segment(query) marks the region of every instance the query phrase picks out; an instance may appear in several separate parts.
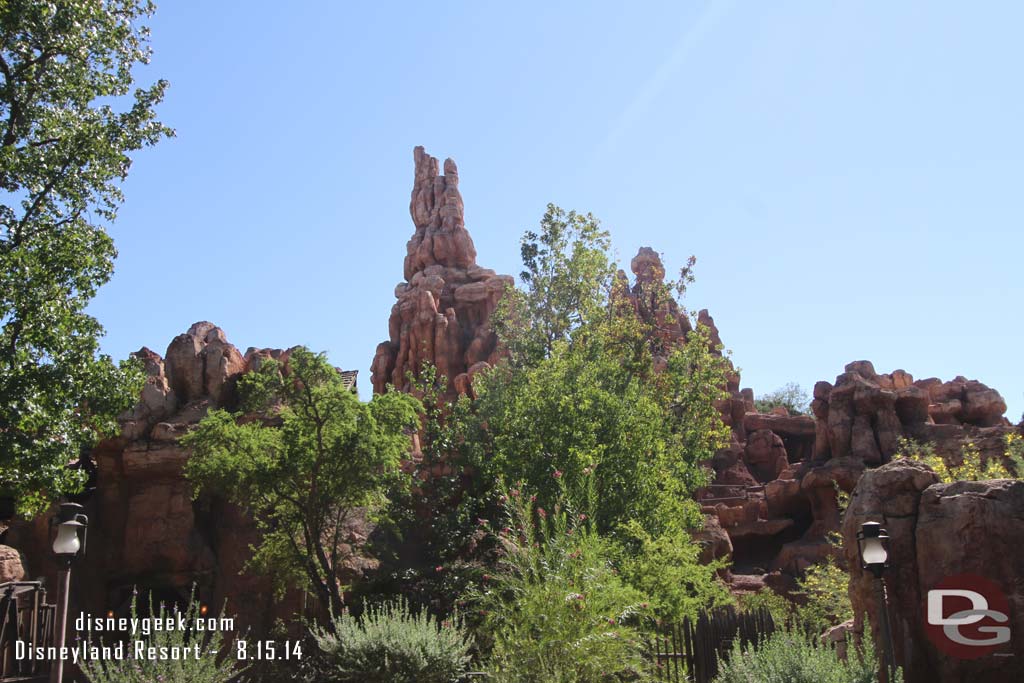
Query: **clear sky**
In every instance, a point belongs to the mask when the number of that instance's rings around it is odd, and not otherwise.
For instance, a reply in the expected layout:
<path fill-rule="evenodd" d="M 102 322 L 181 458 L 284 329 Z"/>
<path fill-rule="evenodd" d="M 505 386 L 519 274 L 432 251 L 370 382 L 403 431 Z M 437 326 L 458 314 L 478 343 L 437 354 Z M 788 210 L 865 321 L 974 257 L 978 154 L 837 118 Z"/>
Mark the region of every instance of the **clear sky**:
<path fill-rule="evenodd" d="M 238 347 L 308 345 L 344 368 L 358 369 L 364 398 L 375 345 L 387 337 L 387 321 L 412 224 L 408 214 L 415 144 L 458 162 L 467 221 L 482 266 L 517 275 L 519 236 L 537 223 L 547 202 L 594 213 L 609 228 L 622 262 L 646 244 L 663 253 L 671 273 L 693 253 L 699 260 L 687 306 L 710 309 L 744 379 L 759 395 L 794 380 L 808 390 L 820 379 L 834 380 L 849 360 L 870 359 L 881 372 L 901 367 L 917 377 L 966 375 L 1000 389 L 1015 423 L 1024 411 L 1022 228 L 1024 213 L 1023 3 L 905 2 L 416 2 L 209 2 L 164 0 L 152 22 L 154 55 L 142 78 L 171 81 L 161 117 L 179 136 L 138 155 L 126 187 L 127 201 L 112 232 L 120 253 L 114 276 L 90 309 L 108 329 L 103 348 L 118 359 L 146 344 L 162 354 L 170 340 L 197 320 L 215 321 Z"/>

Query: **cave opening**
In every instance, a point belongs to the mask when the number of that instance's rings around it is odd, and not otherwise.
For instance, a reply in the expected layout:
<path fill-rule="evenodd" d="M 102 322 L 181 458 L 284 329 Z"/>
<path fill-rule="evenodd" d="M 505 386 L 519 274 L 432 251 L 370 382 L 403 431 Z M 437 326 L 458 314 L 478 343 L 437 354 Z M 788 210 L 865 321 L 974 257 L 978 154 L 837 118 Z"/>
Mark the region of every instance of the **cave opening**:
<path fill-rule="evenodd" d="M 763 574 L 771 571 L 775 560 L 784 545 L 797 540 L 804 536 L 813 521 L 809 508 L 806 513 L 802 512 L 787 517 L 793 520 L 793 524 L 775 534 L 768 535 L 758 534 L 748 534 L 732 539 L 733 549 L 733 566 L 732 570 L 734 574 Z"/>

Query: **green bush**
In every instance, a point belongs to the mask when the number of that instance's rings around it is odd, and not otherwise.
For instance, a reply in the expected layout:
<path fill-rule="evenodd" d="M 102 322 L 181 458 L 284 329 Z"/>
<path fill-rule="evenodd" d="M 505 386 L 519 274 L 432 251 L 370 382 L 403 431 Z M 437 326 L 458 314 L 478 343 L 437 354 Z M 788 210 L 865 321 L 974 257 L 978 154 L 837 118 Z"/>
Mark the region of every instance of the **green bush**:
<path fill-rule="evenodd" d="M 509 496 L 510 520 L 500 535 L 505 554 L 495 575 L 485 577 L 484 587 L 473 595 L 475 607 L 483 617 L 482 629 L 494 637 L 488 670 L 497 683 L 603 683 L 647 680 L 644 647 L 638 628 L 651 609 L 645 597 L 621 578 L 611 561 L 616 552 L 612 543 L 594 532 L 585 513 L 571 514 L 559 506 L 549 512 L 530 503 L 524 494 L 514 489 Z"/>
<path fill-rule="evenodd" d="M 685 617 L 696 618 L 699 612 L 710 608 L 733 604 L 734 600 L 716 572 L 728 564 L 723 558 L 703 565 L 699 560 L 700 548 L 685 532 L 668 533 L 653 539 L 636 522 L 624 526 L 623 535 L 628 538 L 620 563 L 623 578 L 631 585 L 649 597 L 654 614 L 659 618 L 679 624 Z"/>
<path fill-rule="evenodd" d="M 925 442 L 916 442 L 910 439 L 901 438 L 896 456 L 921 461 L 933 469 L 943 483 L 952 483 L 958 481 L 973 481 L 1010 478 L 1015 476 L 998 457 L 983 458 L 978 446 L 972 442 L 966 442 L 961 447 L 960 465 L 955 463 L 936 453 L 933 444 Z M 1006 456 L 1017 469 L 1019 460 L 1013 459 L 1021 453 L 1012 434 L 1006 437 Z"/>
<path fill-rule="evenodd" d="M 83 676 L 91 683 L 150 683 L 154 681 L 165 683 L 242 683 L 244 679 L 237 678 L 245 669 L 234 656 L 234 651 L 224 645 L 223 633 L 216 630 L 209 631 L 179 630 L 151 631 L 150 636 L 134 635 L 125 645 L 126 656 L 122 659 L 110 658 L 82 661 L 81 666 Z M 176 648 L 178 652 L 198 647 L 200 655 L 177 660 L 169 659 L 138 659 L 130 658 L 134 651 L 133 640 L 143 641 L 146 648 Z M 183 617 L 186 624 L 194 624 L 201 614 L 201 604 L 193 595 Z M 150 615 L 163 621 L 172 617 L 178 609 L 169 610 L 162 603 L 156 611 L 150 602 Z M 137 598 L 132 599 L 130 613 L 131 619 L 138 619 Z"/>
<path fill-rule="evenodd" d="M 313 627 L 311 633 L 322 654 L 322 667 L 329 680 L 341 683 L 451 683 L 466 672 L 470 659 L 471 640 L 456 617 L 440 624 L 424 612 L 411 613 L 406 602 L 402 601 L 369 608 L 358 620 L 346 611 L 332 620 L 333 630 Z"/>
<path fill-rule="evenodd" d="M 794 632 L 779 631 L 775 633 L 758 647 L 743 651 L 740 641 L 735 643 L 728 661 L 721 662 L 715 683 L 873 683 L 877 682 L 878 666 L 870 638 L 865 639 L 862 651 L 850 646 L 847 661 L 840 660 L 833 648 L 817 644 L 814 640 Z M 898 672 L 891 683 L 901 683 L 902 675 Z"/>
<path fill-rule="evenodd" d="M 799 591 L 806 599 L 806 603 L 796 606 L 794 612 L 795 619 L 803 631 L 814 634 L 820 634 L 835 625 L 853 618 L 853 610 L 848 593 L 849 574 L 835 563 L 834 559 L 830 557 L 825 562 L 813 565 L 806 570 L 804 576 L 798 580 Z"/>

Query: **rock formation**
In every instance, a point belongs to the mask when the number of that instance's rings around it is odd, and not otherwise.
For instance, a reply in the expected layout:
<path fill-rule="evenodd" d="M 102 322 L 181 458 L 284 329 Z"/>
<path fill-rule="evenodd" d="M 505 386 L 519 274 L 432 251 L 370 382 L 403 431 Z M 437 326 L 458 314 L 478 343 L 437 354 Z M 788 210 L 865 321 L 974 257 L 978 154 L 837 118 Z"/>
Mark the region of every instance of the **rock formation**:
<path fill-rule="evenodd" d="M 496 336 L 489 326 L 489 319 L 506 287 L 513 285 L 513 279 L 477 265 L 475 248 L 464 222 L 463 202 L 458 187 L 458 170 L 451 158 L 444 162 L 444 175 L 439 175 L 439 162 L 418 146 L 414 151 L 415 175 L 410 211 L 416 230 L 408 243 L 404 266 L 404 281 L 395 287 L 396 299 L 389 321 L 389 340 L 378 345 L 371 367 L 371 378 L 375 393 L 383 393 L 389 383 L 402 390 L 409 390 L 408 373 L 418 375 L 424 361 L 433 363 L 440 374 L 448 378 L 448 397 L 469 392 L 473 375 L 495 362 L 499 353 Z"/>
<path fill-rule="evenodd" d="M 1006 405 L 997 392 L 983 384 L 960 377 L 945 383 L 935 379 L 916 381 L 904 370 L 879 375 L 869 361 L 854 361 L 833 383 L 817 382 L 811 407 L 814 417 L 744 412 L 741 430 L 733 419 L 734 444 L 714 458 L 715 485 L 700 495 L 705 513 L 714 516 L 731 538 L 735 573 L 768 572 L 764 579 L 770 583 L 773 571 L 795 575 L 836 552 L 827 535 L 840 529 L 839 491 L 851 493 L 863 473 L 892 460 L 902 437 L 932 444 L 939 454 L 958 462 L 963 444 L 973 442 L 984 457 L 1002 457 L 1006 433 L 1016 430 L 1002 417 Z"/>
<path fill-rule="evenodd" d="M 275 618 L 297 611 L 295 595 L 278 604 L 267 580 L 241 571 L 250 554 L 249 545 L 259 539 L 254 524 L 240 509 L 222 500 L 205 496 L 195 500 L 181 470 L 190 454 L 176 442 L 214 408 L 237 409 L 236 382 L 241 375 L 257 368 L 268 357 L 287 365 L 290 350 L 250 348 L 244 355 L 228 341 L 223 331 L 210 322 L 198 322 L 171 342 L 164 357 L 145 347 L 133 355 L 142 361 L 147 376 L 137 404 L 120 418 L 121 435 L 98 444 L 92 455 L 97 467 L 97 488 L 85 506 L 91 521 L 87 555 L 81 560 L 76 577 L 89 587 L 74 592 L 87 602 L 76 607 L 97 614 L 123 609 L 135 586 L 147 589 L 168 600 L 187 598 L 194 583 L 202 600 L 219 607 L 226 598 L 228 611 L 238 618 L 238 624 L 265 634 Z M 25 572 L 34 578 L 43 573 L 56 580 L 45 515 L 30 523 L 17 523 L 7 532 L 8 540 L 27 556 Z M 366 530 L 353 527 L 344 542 L 366 537 Z M 9 556 L 0 551 L 0 567 L 15 568 Z M 357 559 L 349 569 L 357 576 L 361 568 Z M 342 373 L 353 387 L 356 373 Z"/>
<path fill-rule="evenodd" d="M 24 577 L 24 572 L 21 561 L 20 554 L 15 548 L 5 545 L 0 545 L 0 584 L 13 581 L 21 581 Z"/>
<path fill-rule="evenodd" d="M 942 632 L 929 634 L 925 614 L 926 594 L 948 578 L 974 574 L 994 584 L 996 595 L 987 597 L 991 602 L 1001 596 L 1007 601 L 1011 642 L 995 650 L 1004 653 L 1024 653 L 1024 593 L 1019 588 L 1024 571 L 1024 557 L 1019 550 L 1024 542 L 1024 481 L 1002 480 L 941 484 L 936 474 L 920 462 L 900 459 L 865 473 L 855 488 L 842 527 L 844 552 L 850 571 L 850 595 L 856 614 L 853 629 L 862 633 L 866 616 L 880 652 L 882 644 L 877 628 L 879 613 L 874 576 L 860 567 L 856 534 L 865 521 L 880 522 L 889 533 L 889 566 L 884 573 L 896 662 L 903 666 L 906 683 L 973 680 L 997 683 L 1024 680 L 1024 663 L 1019 656 L 964 659 L 948 654 L 940 644 Z M 984 630 L 967 633 L 972 638 L 989 638 Z M 978 626 L 998 625 L 991 619 Z"/>
<path fill-rule="evenodd" d="M 995 484 L 936 487 L 934 474 L 920 464 L 891 462 L 902 436 L 932 443 L 939 454 L 956 462 L 965 443 L 975 443 L 983 457 L 1001 457 L 1006 434 L 1015 429 L 1004 419 L 1005 403 L 996 390 L 966 378 L 917 380 L 902 370 L 880 375 L 868 361 L 854 361 L 834 381 L 815 384 L 811 416 L 756 412 L 752 389 L 741 389 L 739 373 L 732 372 L 727 383 L 728 396 L 717 406 L 733 440 L 712 459 L 713 483 L 697 494 L 708 524 L 694 536 L 704 547 L 703 558 L 732 557 L 732 586 L 738 591 L 786 587 L 811 564 L 836 553 L 827 536 L 841 527 L 839 493 L 856 491 L 843 531 L 849 536 L 855 519 L 880 514 L 893 534 L 919 543 L 894 549 L 897 581 L 906 588 L 894 591 L 894 603 L 906 618 L 898 628 L 904 661 L 934 663 L 933 653 L 919 649 L 920 623 L 909 615 L 936 574 L 971 567 L 970 553 L 948 543 L 964 536 L 1006 581 L 1017 571 L 1020 541 L 1000 518 L 1021 520 L 1019 486 Z M 121 418 L 121 434 L 95 448 L 96 490 L 86 507 L 93 524 L 88 553 L 75 576 L 91 588 L 76 592 L 93 602 L 73 607 L 99 613 L 123 607 L 134 584 L 183 598 L 197 581 L 202 599 L 218 605 L 227 597 L 229 610 L 262 634 L 275 616 L 296 612 L 295 602 L 275 605 L 267 581 L 241 572 L 257 530 L 235 506 L 205 496 L 193 501 L 181 470 L 189 455 L 177 442 L 212 408 L 236 408 L 238 378 L 272 357 L 287 366 L 289 351 L 252 348 L 242 355 L 212 323 L 200 322 L 172 341 L 163 357 L 145 347 L 135 354 L 145 366 L 146 380 L 137 405 Z M 474 244 L 466 228 L 456 165 L 447 159 L 441 175 L 438 161 L 417 147 L 410 213 L 415 226 L 389 318 L 389 340 L 378 345 L 371 367 L 374 393 L 384 392 L 389 384 L 405 391 L 426 360 L 448 379 L 447 398 L 472 393 L 472 377 L 498 360 L 502 351 L 489 321 L 512 278 L 477 265 Z M 643 246 L 629 264 L 635 280 L 618 271 L 612 305 L 631 307 L 653 330 L 654 366 L 664 366 L 672 348 L 693 338 L 692 320 L 665 291 L 665 269 L 658 253 Z M 45 574 L 56 581 L 45 517 L 0 531 L 0 580 Z M 708 330 L 711 347 L 720 354 L 721 336 L 707 309 L 695 317 Z M 979 540 L 983 529 L 991 529 L 1004 556 L 993 555 Z M 366 538 L 367 528 L 351 528 L 344 542 L 355 544 Z M 871 609 L 864 586 L 854 585 L 855 604 Z M 345 570 L 355 577 L 368 566 L 359 559 Z M 341 373 L 354 386 L 356 373 Z"/>

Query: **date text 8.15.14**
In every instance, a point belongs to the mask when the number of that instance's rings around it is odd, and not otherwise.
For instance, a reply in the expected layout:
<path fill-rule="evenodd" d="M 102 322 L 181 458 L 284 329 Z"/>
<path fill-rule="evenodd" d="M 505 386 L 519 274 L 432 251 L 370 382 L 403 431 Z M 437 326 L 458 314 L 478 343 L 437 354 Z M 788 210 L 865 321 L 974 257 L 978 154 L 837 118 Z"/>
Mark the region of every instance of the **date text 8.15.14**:
<path fill-rule="evenodd" d="M 302 655 L 302 650 L 300 642 L 294 641 L 284 641 L 262 640 L 250 642 L 244 639 L 240 639 L 235 642 L 236 654 L 236 659 L 257 661 L 301 659 Z"/>

